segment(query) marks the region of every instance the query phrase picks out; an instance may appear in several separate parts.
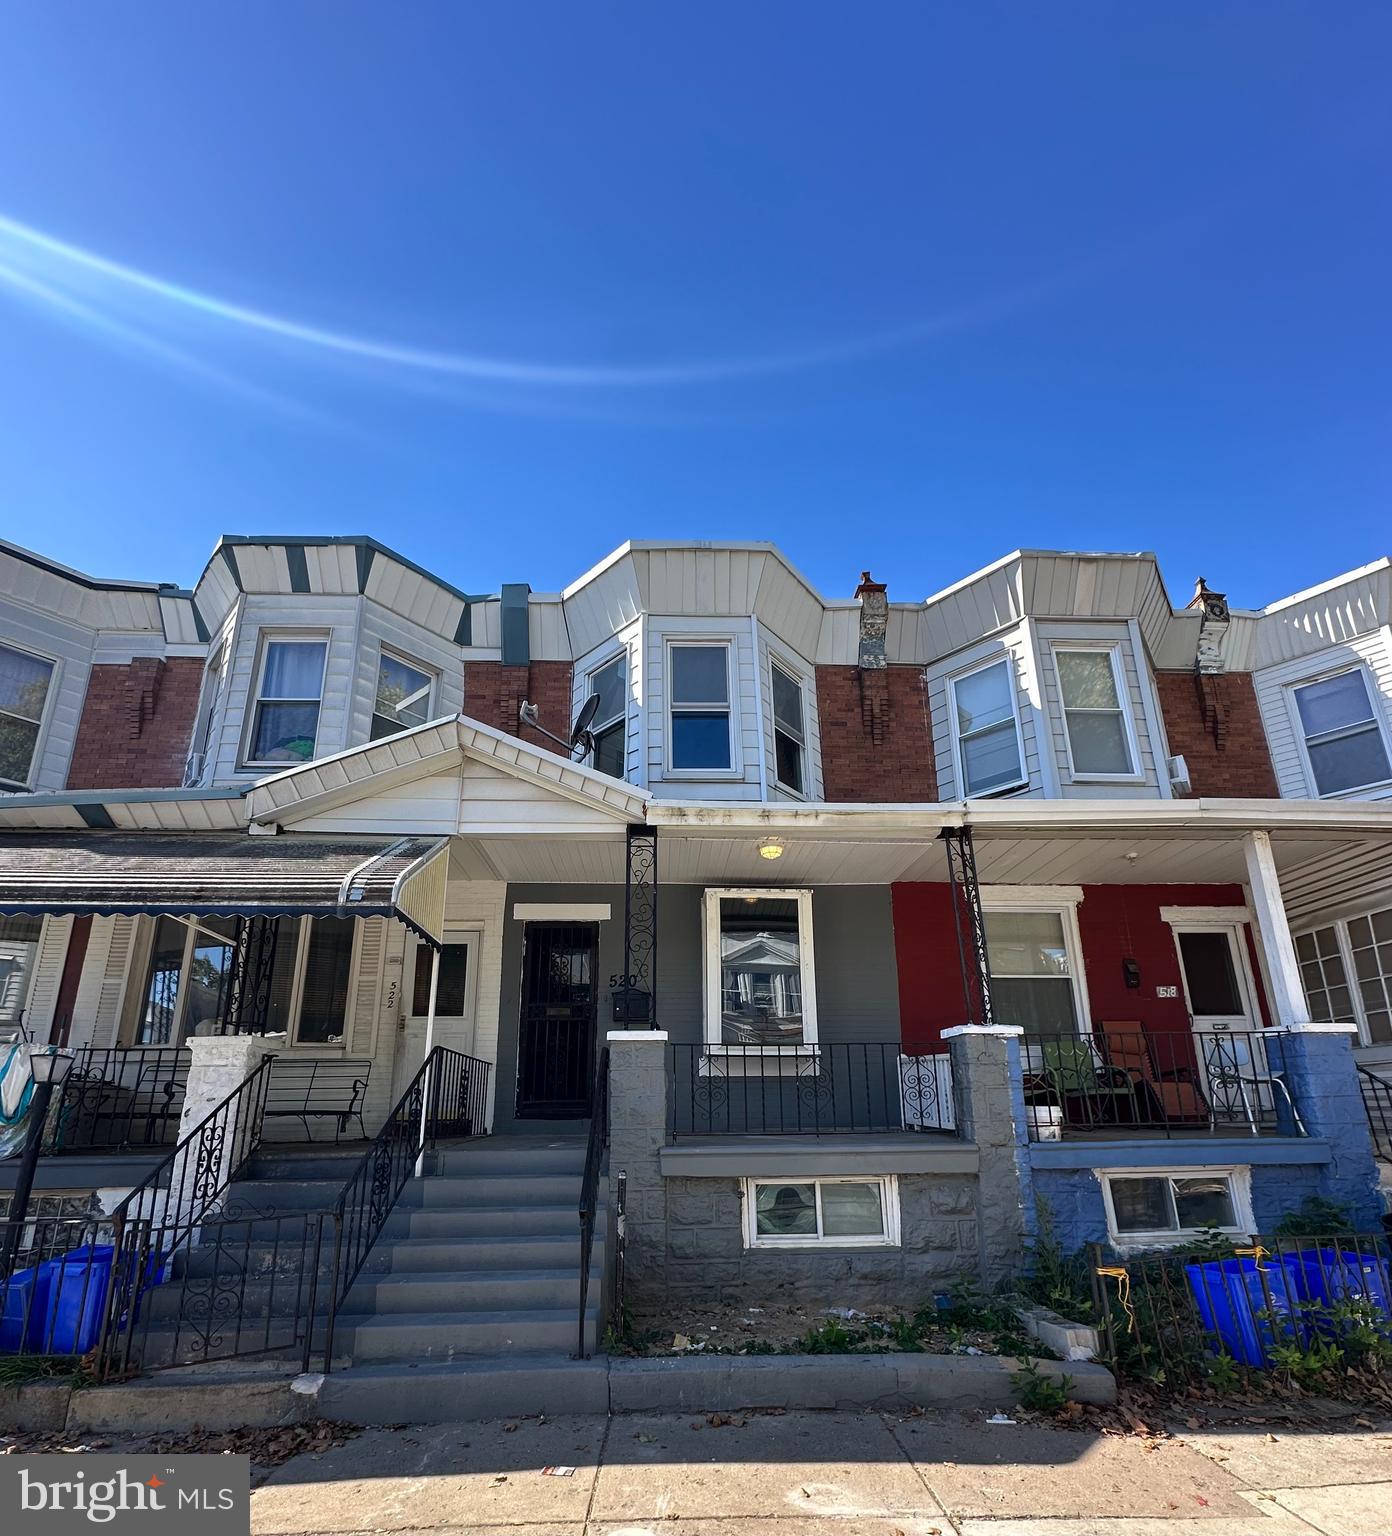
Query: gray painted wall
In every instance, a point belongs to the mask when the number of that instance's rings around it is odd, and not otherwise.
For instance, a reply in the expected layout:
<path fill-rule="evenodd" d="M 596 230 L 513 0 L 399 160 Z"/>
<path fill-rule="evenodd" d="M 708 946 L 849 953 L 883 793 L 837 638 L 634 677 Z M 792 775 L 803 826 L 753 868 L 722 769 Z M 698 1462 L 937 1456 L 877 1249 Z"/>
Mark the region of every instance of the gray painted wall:
<path fill-rule="evenodd" d="M 888 885 L 868 887 L 841 886 L 813 888 L 813 921 L 819 1036 L 824 1041 L 897 1041 L 901 1035 L 890 892 Z M 609 902 L 612 919 L 599 925 L 599 1043 L 612 1025 L 612 978 L 623 973 L 623 887 L 512 884 L 507 891 L 503 945 L 495 1131 L 501 1133 L 578 1132 L 579 1122 L 516 1121 L 517 1050 L 521 1001 L 523 926 L 511 916 L 517 903 L 575 904 Z M 702 1037 L 702 888 L 671 884 L 659 888 L 658 1026 L 668 1031 L 673 1042 L 699 1043 Z"/>

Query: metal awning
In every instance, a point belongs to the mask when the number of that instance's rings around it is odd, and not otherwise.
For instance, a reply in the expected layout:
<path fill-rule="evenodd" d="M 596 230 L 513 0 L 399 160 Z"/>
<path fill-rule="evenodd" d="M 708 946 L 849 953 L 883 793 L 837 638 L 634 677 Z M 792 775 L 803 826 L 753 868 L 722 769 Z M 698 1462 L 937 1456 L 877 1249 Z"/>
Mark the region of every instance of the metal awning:
<path fill-rule="evenodd" d="M 389 917 L 403 922 L 434 945 L 442 944 L 448 839 L 441 837 L 331 837 L 234 833 L 176 834 L 37 832 L 0 834 L 0 913 L 257 917 Z"/>

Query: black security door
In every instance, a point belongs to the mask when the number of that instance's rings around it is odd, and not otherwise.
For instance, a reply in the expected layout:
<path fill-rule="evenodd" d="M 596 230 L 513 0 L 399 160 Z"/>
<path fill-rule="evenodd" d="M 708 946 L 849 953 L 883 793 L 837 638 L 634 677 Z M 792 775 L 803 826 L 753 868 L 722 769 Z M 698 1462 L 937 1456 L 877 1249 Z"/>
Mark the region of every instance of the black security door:
<path fill-rule="evenodd" d="M 584 1118 L 590 1114 L 595 1052 L 596 1011 L 597 925 L 592 923 L 527 923 L 524 928 L 523 979 L 518 1062 L 517 1118 Z"/>

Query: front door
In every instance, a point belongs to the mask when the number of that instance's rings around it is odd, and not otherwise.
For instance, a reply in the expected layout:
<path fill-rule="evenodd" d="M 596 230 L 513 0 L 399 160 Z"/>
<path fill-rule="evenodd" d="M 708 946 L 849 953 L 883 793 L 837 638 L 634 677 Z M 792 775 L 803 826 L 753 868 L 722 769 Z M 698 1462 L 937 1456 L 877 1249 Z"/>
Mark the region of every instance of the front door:
<path fill-rule="evenodd" d="M 1240 922 L 1175 928 L 1185 990 L 1210 1104 L 1219 1119 L 1245 1122 L 1253 1130 L 1258 1119 L 1273 1108 L 1271 1084 L 1262 1041 L 1251 1033 L 1261 1028 L 1253 980 L 1246 956 L 1244 928 Z"/>
<path fill-rule="evenodd" d="M 586 1118 L 590 1113 L 595 1051 L 598 924 L 531 922 L 524 924 L 523 975 L 518 1053 L 517 1117 L 540 1119 Z"/>

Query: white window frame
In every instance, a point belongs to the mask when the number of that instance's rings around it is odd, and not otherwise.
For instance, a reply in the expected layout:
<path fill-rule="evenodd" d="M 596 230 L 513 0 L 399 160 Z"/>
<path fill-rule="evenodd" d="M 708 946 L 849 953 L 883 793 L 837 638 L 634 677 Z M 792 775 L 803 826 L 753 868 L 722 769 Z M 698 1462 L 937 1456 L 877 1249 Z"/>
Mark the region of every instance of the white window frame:
<path fill-rule="evenodd" d="M 894 1174 L 829 1177 L 790 1174 L 786 1176 L 747 1178 L 742 1183 L 743 1235 L 746 1248 L 772 1249 L 885 1248 L 901 1246 L 901 1227 L 898 1182 Z M 847 1184 L 878 1184 L 884 1221 L 884 1233 L 876 1236 L 826 1236 L 821 1231 L 823 1221 L 820 1191 L 824 1185 Z M 757 1230 L 757 1187 L 766 1184 L 809 1184 L 814 1186 L 818 1231 L 813 1235 L 778 1235 L 760 1234 Z"/>
<path fill-rule="evenodd" d="M 1299 709 L 1297 694 L 1301 689 L 1331 681 L 1350 673 L 1360 673 L 1372 713 L 1372 721 L 1378 732 L 1387 761 L 1392 765 L 1392 738 L 1376 677 L 1367 663 L 1360 660 L 1353 663 L 1336 666 L 1313 676 L 1301 678 L 1285 684 L 1287 710 L 1298 748 L 1307 787 L 1312 798 L 1336 800 L 1360 795 L 1392 785 L 1392 774 L 1382 780 L 1321 793 L 1309 753 L 1307 736 Z"/>
<path fill-rule="evenodd" d="M 27 656 L 50 667 L 48 686 L 40 719 L 36 722 L 8 710 L 0 709 L 0 713 L 24 723 L 37 726 L 34 747 L 24 783 L 9 779 L 0 779 L 0 792 L 26 792 L 33 788 L 47 740 L 49 724 L 55 707 L 61 672 L 61 660 L 6 638 L 0 639 L 0 646 L 22 656 Z"/>
<path fill-rule="evenodd" d="M 703 901 L 704 991 L 704 1039 L 707 1053 L 749 1058 L 756 1063 L 761 1055 L 772 1071 L 778 1071 L 777 1058 L 816 1054 L 818 1034 L 811 888 L 753 887 L 749 888 L 706 888 Z M 777 1048 L 723 1042 L 722 1037 L 720 930 L 720 909 L 722 900 L 752 899 L 796 900 L 798 915 L 799 964 L 803 1019 L 803 1039 Z"/>
<path fill-rule="evenodd" d="M 1138 737 L 1121 655 L 1123 643 L 1119 640 L 1079 640 L 1050 641 L 1050 655 L 1053 668 L 1070 782 L 1087 783 L 1140 783 L 1144 780 Z M 1057 657 L 1068 653 L 1105 653 L 1109 659 L 1117 701 L 1117 709 L 1122 721 L 1124 738 L 1131 766 L 1125 772 L 1109 773 L 1078 770 L 1075 766 L 1061 671 Z M 1101 710 L 1081 712 L 1109 713 Z"/>
<path fill-rule="evenodd" d="M 611 650 L 584 671 L 584 690 L 576 702 L 577 711 L 595 691 L 594 680 L 598 674 L 619 662 L 624 667 L 623 712 L 602 723 L 597 718 L 590 728 L 596 734 L 622 722 L 624 747 L 623 756 L 624 771 L 621 778 L 627 781 L 629 764 L 629 737 L 631 730 L 633 704 L 632 693 L 632 660 L 629 647 L 623 644 Z M 596 767 L 593 761 L 587 766 Z"/>
<path fill-rule="evenodd" d="M 262 697 L 261 692 L 271 644 L 314 644 L 323 646 L 324 652 L 317 703 L 314 750 L 307 762 L 318 757 L 318 744 L 323 714 L 324 696 L 332 637 L 330 632 L 319 630 L 290 630 L 263 629 L 258 633 L 256 662 L 253 685 L 249 695 L 241 762 L 242 769 L 267 769 L 273 771 L 285 771 L 303 764 L 291 762 L 262 760 L 251 757 Z M 267 702 L 308 702 L 308 700 L 273 700 Z"/>
<path fill-rule="evenodd" d="M 663 778 L 668 779 L 703 781 L 736 781 L 744 778 L 737 731 L 736 674 L 735 655 L 736 637 L 730 634 L 683 633 L 664 637 L 664 743 Z M 729 738 L 729 767 L 724 769 L 708 768 L 681 768 L 674 765 L 673 746 L 673 714 L 692 713 L 712 713 L 722 706 L 715 704 L 673 703 L 673 653 L 680 648 L 708 648 L 722 647 L 725 651 L 727 699 L 725 705 Z"/>
<path fill-rule="evenodd" d="M 1010 794 L 1019 789 L 1028 787 L 1030 782 L 1024 740 L 1013 653 L 1004 649 L 987 658 L 952 673 L 947 677 L 949 725 L 960 798 L 992 798 Z M 1014 722 L 1020 775 L 1016 780 L 976 792 L 968 788 L 965 757 L 960 730 L 956 694 L 959 683 L 976 674 L 1003 665 L 1006 670 L 1012 714 Z"/>
<path fill-rule="evenodd" d="M 1392 900 L 1379 905 L 1352 912 L 1337 918 L 1321 920 L 1301 927 L 1298 931 L 1293 930 L 1293 938 L 1311 934 L 1321 929 L 1332 927 L 1344 967 L 1353 1013 L 1352 1020 L 1335 1022 L 1351 1022 L 1356 1025 L 1358 1046 L 1382 1057 L 1392 1058 L 1392 1042 L 1372 1040 L 1361 983 L 1356 970 L 1350 926 L 1353 921 L 1368 920 L 1392 908 Z M 1392 980 L 1382 983 L 1392 993 Z M 1302 997 L 1304 993 L 1302 976 Z"/>
<path fill-rule="evenodd" d="M 805 801 L 809 799 L 810 761 L 806 679 L 791 665 L 777 655 L 769 648 L 769 712 L 772 735 L 771 781 L 783 795 Z M 779 672 L 797 688 L 802 719 L 800 736 L 780 726 L 776 712 L 774 674 Z M 777 739 L 780 731 L 798 746 L 802 783 L 800 788 L 786 783 L 778 777 Z"/>
<path fill-rule="evenodd" d="M 1080 1036 L 1091 1036 L 1092 1028 L 1082 944 L 1077 909 L 1083 898 L 1083 889 L 1077 886 L 980 886 L 982 912 L 1056 913 L 1060 915 L 1072 986 L 1077 1026 Z M 1027 1035 L 1022 1043 L 1029 1044 Z"/>
<path fill-rule="evenodd" d="M 369 718 L 369 741 L 379 741 L 387 738 L 371 736 L 372 727 L 379 714 L 377 707 L 383 660 L 390 659 L 425 676 L 428 680 L 425 724 L 432 720 L 441 677 L 437 669 L 395 647 L 384 644 L 379 647 L 372 702 Z M 397 733 L 419 727 L 401 725 Z M 321 711 L 323 688 L 321 680 Z"/>
<path fill-rule="evenodd" d="M 1248 1238 L 1255 1230 L 1255 1220 L 1252 1208 L 1250 1167 L 1246 1165 L 1206 1165 L 1202 1166 L 1128 1167 L 1098 1168 L 1096 1172 L 1102 1191 L 1109 1242 L 1118 1250 L 1154 1248 L 1179 1245 L 1189 1241 L 1199 1232 L 1198 1228 L 1168 1228 L 1137 1232 L 1119 1232 L 1111 1188 L 1111 1180 L 1129 1178 L 1170 1179 L 1227 1177 L 1236 1225 L 1216 1229 L 1226 1234 Z"/>

